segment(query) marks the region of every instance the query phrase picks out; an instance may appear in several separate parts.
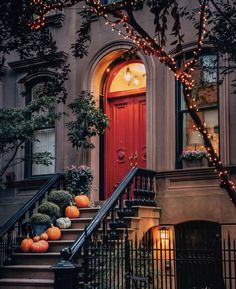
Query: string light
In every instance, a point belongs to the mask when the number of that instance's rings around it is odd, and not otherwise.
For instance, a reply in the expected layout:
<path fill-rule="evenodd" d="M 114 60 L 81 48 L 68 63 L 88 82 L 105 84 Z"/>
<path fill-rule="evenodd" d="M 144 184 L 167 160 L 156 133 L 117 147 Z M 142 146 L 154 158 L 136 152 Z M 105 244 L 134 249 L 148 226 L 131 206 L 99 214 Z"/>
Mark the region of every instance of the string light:
<path fill-rule="evenodd" d="M 199 58 L 206 33 L 206 18 L 207 0 L 204 1 L 199 10 L 200 19 L 200 23 L 198 36 L 197 47 L 194 51 L 193 59 L 183 64 L 182 67 L 178 68 L 175 59 L 170 55 L 166 53 L 162 47 L 158 44 L 157 39 L 146 35 L 144 36 L 135 31 L 132 25 L 132 21 L 125 12 L 127 2 L 123 1 L 116 3 L 115 2 L 108 5 L 102 5 L 100 0 L 94 1 L 90 0 L 86 0 L 86 4 L 90 7 L 88 11 L 89 11 L 103 17 L 105 21 L 105 25 L 110 25 L 112 31 L 116 31 L 119 35 L 125 39 L 129 39 L 141 50 L 146 54 L 156 56 L 161 62 L 168 66 L 169 70 L 173 71 L 177 80 L 178 80 L 182 83 L 184 90 L 184 96 L 187 107 L 192 118 L 195 123 L 193 127 L 197 131 L 202 135 L 208 154 L 208 159 L 213 162 L 216 171 L 221 179 L 221 186 L 225 187 L 232 197 L 232 190 L 235 194 L 235 184 L 229 179 L 228 171 L 225 170 L 211 142 L 211 135 L 207 130 L 207 125 L 203 123 L 197 113 L 199 110 L 196 103 L 196 99 L 192 97 L 192 90 L 195 86 L 195 82 L 192 78 L 192 74 Z M 58 6 L 47 4 L 45 0 L 31 0 L 30 4 L 34 7 L 35 13 L 37 17 L 27 24 L 33 29 L 39 29 L 45 25 L 45 15 L 47 12 L 59 7 L 69 7 L 79 2 L 79 0 L 59 1 Z M 132 5 L 143 2 L 145 1 L 135 0 L 128 4 Z M 236 206 L 236 195 L 234 195 L 232 199 Z M 113 17 L 109 19 L 108 15 Z M 86 10 L 86 6 L 82 7 Z"/>

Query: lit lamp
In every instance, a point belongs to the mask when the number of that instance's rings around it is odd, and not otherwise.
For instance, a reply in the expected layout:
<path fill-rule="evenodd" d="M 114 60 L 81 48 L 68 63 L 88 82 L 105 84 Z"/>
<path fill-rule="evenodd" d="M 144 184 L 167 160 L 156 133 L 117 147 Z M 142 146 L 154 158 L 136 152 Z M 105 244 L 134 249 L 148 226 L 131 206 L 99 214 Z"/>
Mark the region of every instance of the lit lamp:
<path fill-rule="evenodd" d="M 169 240 L 169 231 L 166 227 L 162 227 L 161 229 L 160 227 L 160 239 L 163 240 Z"/>
<path fill-rule="evenodd" d="M 132 78 L 132 74 L 128 65 L 127 68 L 125 72 L 124 79 L 128 82 L 130 82 Z"/>
<path fill-rule="evenodd" d="M 194 145 L 195 149 L 196 152 L 197 145 L 202 145 L 203 143 L 203 139 L 200 137 L 198 132 L 197 131 L 193 131 L 193 133 L 192 131 L 189 137 L 189 145 Z"/>

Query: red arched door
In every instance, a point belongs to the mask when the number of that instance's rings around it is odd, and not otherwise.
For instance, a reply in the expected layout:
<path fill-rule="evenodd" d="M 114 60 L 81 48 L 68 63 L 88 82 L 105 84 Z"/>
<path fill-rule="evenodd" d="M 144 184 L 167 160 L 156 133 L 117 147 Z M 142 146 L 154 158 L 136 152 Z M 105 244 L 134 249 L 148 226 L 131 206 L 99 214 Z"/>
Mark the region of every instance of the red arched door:
<path fill-rule="evenodd" d="M 137 89 L 125 90 L 117 92 L 108 92 L 106 102 L 106 113 L 110 119 L 110 123 L 105 136 L 105 198 L 107 198 L 111 195 L 115 188 L 133 166 L 146 168 L 146 101 L 145 88 L 139 88 Z"/>

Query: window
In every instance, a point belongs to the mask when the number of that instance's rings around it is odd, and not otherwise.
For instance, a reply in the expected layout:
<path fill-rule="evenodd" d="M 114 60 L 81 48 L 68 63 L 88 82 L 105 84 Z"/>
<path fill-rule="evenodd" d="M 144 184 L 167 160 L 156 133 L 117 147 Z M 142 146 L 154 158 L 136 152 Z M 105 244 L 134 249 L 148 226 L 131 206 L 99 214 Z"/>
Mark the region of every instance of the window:
<path fill-rule="evenodd" d="M 47 152 L 51 153 L 52 156 L 55 157 L 55 123 L 53 122 L 41 130 L 37 131 L 36 136 L 37 141 L 28 144 L 26 148 L 26 155 L 32 155 L 36 153 L 40 153 Z M 55 160 L 52 160 L 52 165 L 47 166 L 40 164 L 36 164 L 31 161 L 27 161 L 26 166 L 26 176 L 29 177 L 29 176 L 42 175 L 55 173 Z M 44 81 L 37 83 L 30 87 L 27 102 L 31 101 L 35 98 L 37 94 L 42 93 L 45 85 Z M 39 112 L 39 114 L 45 114 L 48 112 Z"/>
<path fill-rule="evenodd" d="M 219 135 L 218 112 L 218 92 L 217 81 L 218 75 L 217 71 L 218 63 L 218 58 L 216 53 L 206 53 L 201 56 L 197 66 L 193 73 L 192 78 L 195 82 L 195 88 L 193 89 L 192 96 L 199 110 L 198 114 L 203 122 L 205 123 L 215 149 L 219 154 Z M 177 168 L 182 168 L 182 162 L 180 159 L 181 154 L 185 151 L 194 151 L 205 152 L 204 142 L 202 136 L 195 130 L 193 121 L 187 110 L 184 99 L 182 86 L 178 81 L 177 86 Z"/>
<path fill-rule="evenodd" d="M 103 0 L 103 2 L 102 0 L 103 4 L 111 4 L 121 2 L 121 0 Z"/>

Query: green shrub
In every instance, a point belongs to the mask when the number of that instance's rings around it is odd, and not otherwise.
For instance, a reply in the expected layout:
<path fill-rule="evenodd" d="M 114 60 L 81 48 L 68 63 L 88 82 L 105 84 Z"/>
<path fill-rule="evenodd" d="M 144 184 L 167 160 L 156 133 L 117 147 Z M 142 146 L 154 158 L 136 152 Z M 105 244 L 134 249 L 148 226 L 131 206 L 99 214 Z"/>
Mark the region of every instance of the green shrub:
<path fill-rule="evenodd" d="M 51 219 L 48 215 L 40 213 L 36 213 L 34 214 L 33 214 L 30 220 L 32 224 L 43 225 L 48 225 L 48 227 L 51 223 Z"/>
<path fill-rule="evenodd" d="M 59 206 L 62 212 L 64 212 L 65 208 L 73 202 L 73 198 L 71 194 L 68 192 L 61 190 L 57 190 L 59 191 L 52 191 L 49 196 L 48 199 L 48 201 L 54 203 Z"/>
<path fill-rule="evenodd" d="M 45 214 L 51 217 L 56 216 L 54 217 L 59 218 L 61 215 L 60 207 L 56 204 L 52 202 L 45 202 L 41 204 L 38 208 L 38 212 L 44 214 Z"/>

